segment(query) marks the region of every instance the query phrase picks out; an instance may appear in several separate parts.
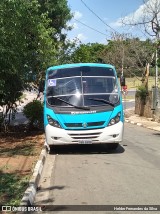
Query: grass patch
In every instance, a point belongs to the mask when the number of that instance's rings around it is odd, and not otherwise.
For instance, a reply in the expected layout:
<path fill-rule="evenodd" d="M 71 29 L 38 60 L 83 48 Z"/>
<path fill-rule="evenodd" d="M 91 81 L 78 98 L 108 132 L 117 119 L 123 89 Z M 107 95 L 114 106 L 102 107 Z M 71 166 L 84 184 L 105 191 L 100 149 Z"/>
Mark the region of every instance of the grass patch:
<path fill-rule="evenodd" d="M 14 174 L 9 173 L 5 173 L 0 170 L 0 200 L 2 205 L 19 205 L 25 191 L 28 185 L 29 177 L 30 176 L 20 176 L 15 173 Z"/>
<path fill-rule="evenodd" d="M 126 78 L 126 84 L 128 88 L 129 89 L 136 88 L 136 89 L 143 83 L 141 81 L 136 78 Z M 155 77 L 149 77 L 148 85 L 149 89 L 153 88 L 151 87 L 155 85 Z M 139 79 L 141 79 L 140 76 Z"/>
<path fill-rule="evenodd" d="M 127 95 L 122 95 L 122 99 L 129 100 L 135 99 L 135 96 Z"/>
<path fill-rule="evenodd" d="M 44 144 L 44 134 L 39 132 L 25 133 L 23 132 L 9 133 L 6 135 L 0 134 L 0 155 L 1 153 L 0 160 L 0 204 L 2 205 L 15 206 L 19 205 L 22 199 L 24 193 L 28 186 L 29 181 L 33 171 L 34 166 L 38 159 L 41 151 Z"/>
<path fill-rule="evenodd" d="M 33 156 L 35 153 L 34 148 L 34 144 L 31 144 L 27 145 L 23 146 L 25 145 L 18 145 L 14 148 L 0 148 L 0 151 L 1 155 L 9 157 L 17 155 L 29 156 Z"/>
<path fill-rule="evenodd" d="M 43 134 L 44 133 L 40 132 L 24 133 L 23 131 L 19 133 L 14 133 L 0 134 L 0 152 L 1 156 L 8 157 L 19 155 L 28 156 L 33 156 L 38 154 L 36 153 L 40 151 L 36 149 L 38 148 L 36 147 L 40 147 L 44 141 L 43 140 Z"/>

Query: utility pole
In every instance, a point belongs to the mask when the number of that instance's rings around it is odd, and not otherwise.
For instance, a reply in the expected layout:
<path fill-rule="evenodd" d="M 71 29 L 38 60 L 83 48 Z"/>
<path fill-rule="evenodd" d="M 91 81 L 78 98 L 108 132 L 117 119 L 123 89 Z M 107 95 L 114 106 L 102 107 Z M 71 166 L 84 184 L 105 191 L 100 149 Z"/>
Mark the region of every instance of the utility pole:
<path fill-rule="evenodd" d="M 156 46 L 155 62 L 156 66 L 155 71 L 155 97 L 156 103 L 155 101 L 156 107 L 160 107 L 160 103 L 158 102 L 160 102 L 159 93 L 158 82 L 159 84 L 158 71 L 158 46 Z M 159 33 L 157 30 L 156 38 L 156 42 L 158 45 L 159 39 Z"/>
<path fill-rule="evenodd" d="M 156 45 L 155 60 L 155 65 L 156 63 L 155 68 L 155 108 L 159 108 L 160 106 L 160 99 L 159 94 L 158 81 L 159 83 L 158 74 L 158 47 L 159 39 L 160 27 L 158 19 L 158 13 L 155 13 L 155 15 L 151 22 L 152 26 L 152 30 L 155 34 L 156 37 L 155 41 Z"/>
<path fill-rule="evenodd" d="M 122 57 L 121 62 L 122 63 L 121 66 L 121 75 L 120 79 L 121 87 L 121 91 L 122 91 L 126 90 L 126 86 L 124 74 L 124 48 L 123 37 L 120 37 L 119 41 L 121 42 L 122 53 Z"/>
<path fill-rule="evenodd" d="M 158 70 L 157 59 L 158 61 L 157 52 L 157 48 L 156 48 L 155 61 L 156 68 L 155 69 L 155 88 L 158 88 Z"/>
<path fill-rule="evenodd" d="M 123 73 L 124 63 L 124 47 L 122 43 L 122 75 L 123 77 Z M 123 41 L 122 40 L 122 42 L 123 42 Z"/>

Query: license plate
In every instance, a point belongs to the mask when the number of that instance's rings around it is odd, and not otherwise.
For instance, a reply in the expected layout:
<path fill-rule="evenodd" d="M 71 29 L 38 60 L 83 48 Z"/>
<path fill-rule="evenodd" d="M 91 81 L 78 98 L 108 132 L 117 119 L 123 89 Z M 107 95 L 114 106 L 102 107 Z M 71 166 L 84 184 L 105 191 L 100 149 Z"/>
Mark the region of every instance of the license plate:
<path fill-rule="evenodd" d="M 79 144 L 92 144 L 92 140 L 79 140 Z"/>

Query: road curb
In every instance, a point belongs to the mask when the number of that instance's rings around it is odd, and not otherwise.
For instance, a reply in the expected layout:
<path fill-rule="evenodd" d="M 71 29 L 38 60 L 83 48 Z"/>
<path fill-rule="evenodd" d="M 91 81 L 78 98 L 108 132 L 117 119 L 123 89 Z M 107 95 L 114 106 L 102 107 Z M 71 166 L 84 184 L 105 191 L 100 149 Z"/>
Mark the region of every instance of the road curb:
<path fill-rule="evenodd" d="M 142 126 L 143 128 L 143 124 L 141 123 L 132 121 L 128 119 L 125 119 L 125 122 L 130 123 L 135 125 Z"/>
<path fill-rule="evenodd" d="M 160 132 L 160 130 L 155 129 L 157 128 L 151 127 L 150 127 L 141 123 L 132 121 L 133 120 L 125 119 L 125 122 L 129 123 L 143 127 L 151 130 L 158 131 Z"/>
<path fill-rule="evenodd" d="M 47 149 L 45 145 L 42 150 L 38 160 L 33 171 L 33 174 L 29 182 L 29 185 L 25 192 L 21 201 L 21 204 L 20 205 L 24 206 L 31 205 L 33 204 L 37 190 L 38 185 L 42 172 L 46 158 L 47 153 Z"/>

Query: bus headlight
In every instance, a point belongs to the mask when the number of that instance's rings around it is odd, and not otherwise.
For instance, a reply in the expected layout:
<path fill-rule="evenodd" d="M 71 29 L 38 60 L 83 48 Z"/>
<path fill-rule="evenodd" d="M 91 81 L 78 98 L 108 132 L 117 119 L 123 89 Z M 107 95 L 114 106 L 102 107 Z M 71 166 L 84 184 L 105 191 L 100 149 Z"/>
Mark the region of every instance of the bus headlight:
<path fill-rule="evenodd" d="M 48 123 L 52 126 L 56 127 L 57 128 L 61 128 L 60 124 L 59 123 L 59 122 L 52 118 L 48 115 L 47 114 Z"/>
<path fill-rule="evenodd" d="M 113 125 L 119 122 L 120 120 L 120 115 L 121 117 L 120 111 L 115 117 L 111 119 L 108 125 L 109 126 Z"/>

